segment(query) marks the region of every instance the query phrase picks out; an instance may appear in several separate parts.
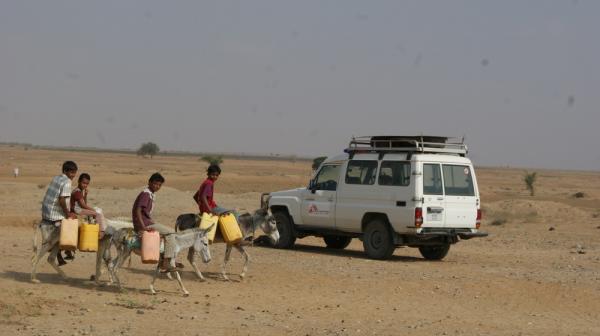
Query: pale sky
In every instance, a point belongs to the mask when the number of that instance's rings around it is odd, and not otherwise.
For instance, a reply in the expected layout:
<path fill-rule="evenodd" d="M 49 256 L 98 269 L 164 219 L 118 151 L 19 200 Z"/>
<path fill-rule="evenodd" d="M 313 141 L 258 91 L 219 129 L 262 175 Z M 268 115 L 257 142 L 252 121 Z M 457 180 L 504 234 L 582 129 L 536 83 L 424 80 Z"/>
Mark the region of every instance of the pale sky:
<path fill-rule="evenodd" d="M 153 141 L 163 149 L 203 152 L 237 152 L 314 156 L 340 153 L 352 135 L 395 134 L 465 135 L 475 165 L 598 170 L 600 166 L 600 66 L 600 0 L 411 1 L 243 0 L 233 1 L 43 1 L 1 0 L 0 5 L 0 141 L 113 148 L 137 148 L 142 142 Z"/>

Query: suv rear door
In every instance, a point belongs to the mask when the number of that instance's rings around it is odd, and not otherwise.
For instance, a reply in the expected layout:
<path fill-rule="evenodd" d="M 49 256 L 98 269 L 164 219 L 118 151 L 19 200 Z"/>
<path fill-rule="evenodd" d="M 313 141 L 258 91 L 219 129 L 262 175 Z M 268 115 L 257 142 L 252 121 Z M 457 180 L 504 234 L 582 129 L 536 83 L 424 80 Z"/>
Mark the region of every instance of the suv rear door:
<path fill-rule="evenodd" d="M 445 227 L 445 202 L 443 186 L 443 180 L 441 170 L 441 165 L 438 163 L 423 163 L 423 220 L 422 227 Z"/>
<path fill-rule="evenodd" d="M 340 169 L 340 164 L 327 164 L 323 165 L 310 184 L 309 189 L 306 190 L 302 196 L 301 212 L 302 222 L 305 225 L 318 227 L 335 228 L 335 215 L 336 193 L 339 179 Z"/>
<path fill-rule="evenodd" d="M 472 169 L 469 165 L 461 164 L 442 164 L 445 200 L 445 227 L 456 228 L 476 228 L 476 223 L 478 200 L 475 182 Z"/>

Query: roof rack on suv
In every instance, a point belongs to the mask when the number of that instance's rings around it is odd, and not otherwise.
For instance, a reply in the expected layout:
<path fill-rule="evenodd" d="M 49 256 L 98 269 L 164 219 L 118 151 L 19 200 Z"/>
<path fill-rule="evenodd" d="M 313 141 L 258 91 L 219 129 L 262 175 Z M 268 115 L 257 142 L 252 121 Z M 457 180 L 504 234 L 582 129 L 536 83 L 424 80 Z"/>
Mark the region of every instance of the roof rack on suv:
<path fill-rule="evenodd" d="M 468 150 L 463 138 L 454 138 L 439 136 L 361 136 L 352 138 L 347 149 L 343 150 L 352 156 L 357 153 L 413 153 L 417 152 L 422 153 L 432 153 L 457 154 L 464 157 L 467 154 Z"/>

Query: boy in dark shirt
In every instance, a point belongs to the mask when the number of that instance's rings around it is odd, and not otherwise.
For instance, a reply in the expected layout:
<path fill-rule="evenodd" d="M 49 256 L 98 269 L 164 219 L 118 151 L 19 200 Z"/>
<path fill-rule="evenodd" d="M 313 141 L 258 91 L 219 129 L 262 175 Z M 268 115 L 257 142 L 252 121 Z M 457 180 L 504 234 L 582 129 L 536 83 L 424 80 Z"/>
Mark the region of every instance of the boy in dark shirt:
<path fill-rule="evenodd" d="M 146 188 L 139 194 L 134 202 L 132 209 L 132 218 L 135 231 L 141 239 L 141 233 L 144 231 L 158 231 L 164 238 L 166 252 L 173 248 L 169 234 L 174 232 L 174 230 L 160 224 L 154 222 L 151 216 L 154 206 L 155 193 L 158 192 L 165 181 L 164 177 L 158 173 L 154 173 L 150 178 L 148 182 L 148 187 Z M 169 264 L 171 258 L 164 258 L 162 266 L 163 271 L 174 271 Z"/>

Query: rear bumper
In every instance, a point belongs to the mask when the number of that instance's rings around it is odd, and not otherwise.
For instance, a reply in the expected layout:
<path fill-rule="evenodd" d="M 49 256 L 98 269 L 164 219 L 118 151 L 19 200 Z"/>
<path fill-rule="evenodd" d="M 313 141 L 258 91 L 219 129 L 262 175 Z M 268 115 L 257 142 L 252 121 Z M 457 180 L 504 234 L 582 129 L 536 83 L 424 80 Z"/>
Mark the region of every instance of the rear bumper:
<path fill-rule="evenodd" d="M 467 240 L 469 239 L 488 236 L 488 233 L 484 232 L 476 231 L 478 232 L 473 232 L 469 230 L 453 229 L 433 229 L 431 230 L 423 231 L 416 234 L 416 236 L 422 238 L 445 237 L 458 237 L 463 240 Z"/>

